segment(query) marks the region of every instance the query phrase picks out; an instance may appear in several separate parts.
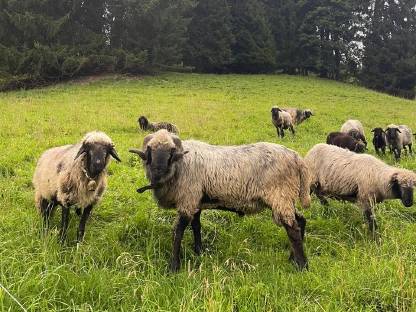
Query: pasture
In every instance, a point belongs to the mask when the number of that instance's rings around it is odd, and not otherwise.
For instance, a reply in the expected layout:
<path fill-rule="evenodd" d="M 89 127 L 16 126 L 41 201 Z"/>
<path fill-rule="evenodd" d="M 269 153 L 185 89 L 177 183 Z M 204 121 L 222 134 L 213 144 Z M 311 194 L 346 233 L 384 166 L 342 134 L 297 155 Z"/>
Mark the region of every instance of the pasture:
<path fill-rule="evenodd" d="M 170 121 L 178 125 L 181 139 L 194 138 L 214 144 L 230 145 L 264 141 L 282 144 L 304 155 L 314 144 L 325 141 L 327 132 L 336 131 L 347 118 L 360 119 L 365 127 L 370 153 L 374 153 L 370 129 L 391 123 L 406 124 L 416 130 L 415 102 L 395 98 L 350 85 L 314 78 L 266 75 L 247 76 L 231 75 L 164 74 L 140 79 L 114 76 L 98 80 L 62 84 L 42 89 L 4 93 L 0 97 L 0 281 L 28 311 L 416 311 L 416 207 L 404 208 L 399 201 L 391 201 L 378 205 L 375 213 L 380 227 L 381 242 L 377 243 L 371 239 L 360 210 L 353 204 L 331 201 L 328 207 L 321 206 L 315 196 L 310 209 L 301 212 L 307 220 L 305 248 L 309 261 L 309 271 L 298 272 L 288 260 L 288 239 L 285 231 L 274 224 L 269 210 L 257 215 L 242 217 L 226 212 L 204 211 L 201 218 L 204 252 L 199 258 L 193 253 L 191 231 L 187 229 L 182 246 L 182 270 L 174 275 L 167 270 L 171 251 L 171 234 L 176 211 L 159 209 L 149 193 L 137 194 L 136 189 L 147 184 L 141 162 L 127 149 L 141 146 L 145 133 L 137 131 L 137 116 L 144 114 L 152 121 Z M 41 219 L 34 206 L 31 180 L 37 159 L 45 149 L 55 146 L 79 142 L 85 133 L 95 129 L 105 131 L 113 140 L 123 163 L 112 162 L 109 169 L 109 186 L 102 202 L 95 207 L 87 228 L 84 243 L 78 246 L 75 241 L 78 218 L 72 210 L 67 243 L 62 247 L 58 242 L 57 235 L 60 218 L 60 209 L 54 216 L 51 230 L 47 236 L 41 236 Z M 295 138 L 287 131 L 284 139 L 278 139 L 270 115 L 271 105 L 311 108 L 316 115 L 297 127 Z M 19 311 L 18 307 L 4 291 L 0 290 L 0 311 Z M 410 156 L 395 165 L 416 170 L 416 160 Z M 383 159 L 389 163 L 395 163 L 389 153 Z"/>

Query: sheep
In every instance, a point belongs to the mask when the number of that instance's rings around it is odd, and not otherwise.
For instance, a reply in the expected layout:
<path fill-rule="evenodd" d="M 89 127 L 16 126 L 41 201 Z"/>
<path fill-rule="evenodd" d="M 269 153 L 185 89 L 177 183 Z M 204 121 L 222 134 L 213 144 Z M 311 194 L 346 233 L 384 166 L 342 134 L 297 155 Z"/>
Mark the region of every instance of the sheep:
<path fill-rule="evenodd" d="M 382 128 L 378 127 L 371 130 L 374 134 L 373 140 L 372 141 L 376 152 L 379 156 L 381 150 L 383 155 L 385 155 L 385 152 L 387 144 L 386 134 L 384 130 Z"/>
<path fill-rule="evenodd" d="M 103 132 L 94 131 L 86 134 L 80 143 L 73 145 L 67 145 L 49 149 L 43 153 L 38 161 L 33 178 L 33 183 L 35 191 L 35 202 L 36 206 L 43 217 L 44 222 L 47 229 L 49 224 L 49 219 L 55 208 L 58 205 L 62 206 L 62 217 L 60 235 L 62 243 L 65 239 L 68 226 L 69 214 L 69 209 L 72 205 L 77 207 L 76 211 L 81 217 L 77 235 L 78 242 L 83 241 L 85 230 L 85 225 L 88 219 L 93 206 L 99 202 L 107 186 L 107 177 L 106 168 L 109 163 L 111 156 L 118 161 L 121 161 L 118 155 L 111 139 Z"/>
<path fill-rule="evenodd" d="M 391 152 L 393 152 L 396 160 L 399 160 L 401 156 L 401 150 L 404 149 L 407 153 L 406 148 L 408 145 L 410 154 L 412 154 L 412 131 L 408 126 L 404 125 L 399 125 L 389 124 L 385 130 L 386 134 L 387 143 Z"/>
<path fill-rule="evenodd" d="M 272 122 L 276 128 L 278 137 L 284 138 L 284 130 L 289 128 L 293 135 L 295 134 L 293 123 L 291 115 L 287 112 L 283 111 L 279 108 L 275 106 L 271 108 L 272 118 Z"/>
<path fill-rule="evenodd" d="M 311 174 L 311 188 L 324 205 L 326 202 L 325 195 L 336 199 L 347 200 L 357 203 L 362 210 L 367 220 L 370 231 L 374 234 L 377 227 L 374 217 L 373 211 L 375 204 L 390 199 L 401 199 L 404 206 L 409 207 L 413 205 L 413 191 L 416 181 L 416 174 L 410 170 L 402 169 L 390 166 L 373 156 L 366 154 L 357 154 L 341 148 L 332 145 L 322 144 L 317 144 L 308 152 L 304 159 L 308 166 Z"/>
<path fill-rule="evenodd" d="M 138 119 L 138 123 L 140 128 L 144 131 L 148 131 L 155 132 L 161 129 L 165 129 L 170 132 L 176 134 L 180 133 L 179 132 L 177 128 L 174 124 L 166 122 L 152 122 L 154 123 L 149 122 L 147 118 L 144 116 L 140 116 Z"/>
<path fill-rule="evenodd" d="M 347 134 L 342 132 L 332 132 L 327 136 L 327 140 L 326 143 L 348 149 L 349 150 L 358 153 L 362 153 L 365 151 L 365 147 L 364 142 L 363 144 L 361 140 L 358 140 Z"/>
<path fill-rule="evenodd" d="M 350 119 L 345 122 L 342 126 L 339 132 L 343 132 L 348 134 L 358 140 L 361 140 L 365 145 L 367 148 L 367 142 L 365 136 L 364 129 L 360 121 L 358 120 L 352 120 Z"/>
<path fill-rule="evenodd" d="M 308 109 L 303 110 L 295 108 L 283 108 L 282 110 L 287 112 L 290 114 L 293 121 L 296 125 L 301 123 L 312 116 L 313 116 L 313 114 L 312 110 Z"/>
<path fill-rule="evenodd" d="M 301 205 L 306 209 L 310 204 L 309 172 L 302 158 L 294 151 L 280 145 L 269 143 L 260 143 L 237 146 L 216 146 L 193 140 L 181 141 L 179 137 L 164 130 L 145 136 L 142 150 L 130 149 L 130 152 L 138 154 L 142 159 L 150 185 L 138 190 L 140 192 L 151 188 L 159 206 L 163 208 L 176 208 L 178 215 L 173 237 L 173 253 L 170 267 L 173 272 L 180 269 L 179 257 L 181 242 L 185 228 L 190 222 L 194 236 L 194 250 L 198 255 L 202 249 L 200 215 L 203 209 L 217 209 L 254 214 L 266 208 L 271 208 L 274 222 L 283 225 L 291 243 L 291 258 L 299 268 L 307 268 L 307 261 L 303 248 L 303 243 L 306 221 L 296 210 L 294 205 L 297 198 L 300 198 Z"/>

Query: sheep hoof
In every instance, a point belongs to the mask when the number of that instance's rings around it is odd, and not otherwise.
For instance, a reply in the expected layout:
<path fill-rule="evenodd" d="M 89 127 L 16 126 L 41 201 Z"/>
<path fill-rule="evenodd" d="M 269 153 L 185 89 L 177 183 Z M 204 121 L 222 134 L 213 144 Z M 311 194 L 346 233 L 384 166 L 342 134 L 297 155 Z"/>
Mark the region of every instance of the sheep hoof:
<path fill-rule="evenodd" d="M 194 251 L 196 255 L 200 256 L 202 252 L 202 246 L 195 246 Z"/>

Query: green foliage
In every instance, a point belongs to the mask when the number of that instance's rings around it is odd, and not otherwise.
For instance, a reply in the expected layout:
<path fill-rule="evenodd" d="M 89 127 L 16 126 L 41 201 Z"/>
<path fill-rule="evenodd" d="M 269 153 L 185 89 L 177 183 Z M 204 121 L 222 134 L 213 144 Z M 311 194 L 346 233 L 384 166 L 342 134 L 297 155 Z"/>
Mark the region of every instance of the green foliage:
<path fill-rule="evenodd" d="M 204 72 L 222 72 L 226 70 L 231 62 L 232 54 L 231 48 L 234 40 L 232 29 L 232 23 L 230 9 L 226 0 L 215 0 L 211 1 L 200 1 L 191 13 L 192 19 L 189 25 L 188 34 L 188 40 L 185 59 L 185 63 L 195 67 L 197 71 Z"/>
<path fill-rule="evenodd" d="M 308 219 L 305 247 L 311 264 L 308 271 L 298 272 L 289 261 L 289 243 L 284 229 L 275 225 L 269 211 L 241 218 L 231 213 L 208 211 L 202 213 L 202 236 L 205 249 L 200 258 L 192 251 L 192 230 L 186 230 L 183 245 L 183 269 L 176 275 L 167 271 L 171 250 L 172 227 L 175 221 L 175 211 L 158 208 L 150 193 L 138 195 L 135 190 L 146 183 L 141 161 L 128 152 L 128 148 L 141 146 L 145 133 L 137 130 L 137 117 L 143 114 L 156 121 L 171 121 L 179 127 L 181 139 L 193 138 L 215 144 L 241 144 L 263 141 L 282 144 L 304 155 L 314 144 L 324 141 L 327 133 L 338 129 L 348 117 L 362 120 L 368 137 L 373 127 L 386 125 L 394 119 L 415 128 L 414 102 L 400 99 L 349 85 L 322 79 L 281 75 L 222 75 L 171 74 L 123 79 L 116 77 L 88 82 L 61 84 L 43 89 L 5 93 L 0 98 L 0 254 L 0 282 L 30 311 L 298 311 L 416 311 L 416 244 L 416 206 L 405 208 L 396 200 L 377 205 L 375 212 L 380 228 L 380 243 L 370 239 L 361 211 L 353 204 L 331 200 L 328 207 L 321 206 L 315 197 L 309 210 L 299 210 Z M 109 164 L 109 185 L 101 203 L 95 207 L 87 228 L 85 242 L 77 246 L 75 239 L 79 219 L 72 210 L 68 242 L 63 247 L 57 243 L 60 209 L 53 216 L 51 231 L 45 235 L 41 231 L 41 219 L 34 206 L 32 176 L 38 158 L 44 150 L 56 146 L 78 142 L 86 132 L 95 129 L 105 131 L 114 141 L 122 162 Z M 296 136 L 288 135 L 280 141 L 270 120 L 270 105 L 312 108 L 316 115 L 298 126 Z M 390 164 L 416 170 L 416 159 L 406 156 L 397 164 L 389 154 L 382 159 Z M 0 291 L 0 311 L 20 311 L 5 292 Z M 375 153 L 370 145 L 368 153 Z"/>

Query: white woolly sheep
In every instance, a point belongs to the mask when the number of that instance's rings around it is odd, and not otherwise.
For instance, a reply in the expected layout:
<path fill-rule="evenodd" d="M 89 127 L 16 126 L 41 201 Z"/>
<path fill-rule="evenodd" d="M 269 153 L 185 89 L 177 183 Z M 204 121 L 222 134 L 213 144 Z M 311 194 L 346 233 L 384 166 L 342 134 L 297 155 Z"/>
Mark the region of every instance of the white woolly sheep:
<path fill-rule="evenodd" d="M 107 185 L 107 177 L 106 168 L 109 162 L 110 156 L 120 161 L 112 141 L 104 132 L 88 132 L 80 143 L 73 145 L 67 145 L 53 148 L 44 152 L 37 163 L 33 179 L 33 183 L 35 190 L 35 202 L 37 207 L 42 214 L 47 229 L 49 223 L 49 219 L 55 208 L 58 205 L 62 206 L 62 218 L 60 235 L 61 241 L 65 240 L 68 224 L 70 206 L 76 206 L 78 215 L 82 213 L 77 236 L 78 241 L 82 241 L 84 236 L 86 222 L 94 205 L 100 200 Z"/>
<path fill-rule="evenodd" d="M 215 146 L 192 140 L 181 141 L 177 136 L 169 133 L 164 129 L 145 137 L 142 150 L 133 149 L 129 151 L 139 155 L 143 160 L 147 176 L 151 184 L 139 190 L 153 189 L 154 197 L 162 208 L 176 208 L 179 215 L 174 230 L 173 255 L 170 269 L 177 271 L 180 266 L 179 256 L 182 237 L 186 227 L 190 222 L 194 233 L 195 252 L 199 254 L 201 250 L 200 215 L 202 209 L 218 209 L 253 214 L 267 208 L 271 209 L 274 222 L 284 226 L 291 242 L 291 259 L 301 268 L 308 267 L 303 248 L 303 239 L 306 221 L 295 209 L 295 202 L 298 197 L 303 207 L 308 207 L 310 203 L 309 172 L 302 158 L 295 152 L 280 145 L 268 143 L 260 143 L 238 146 Z"/>
<path fill-rule="evenodd" d="M 312 116 L 314 115 L 310 109 L 301 110 L 303 109 L 291 108 L 283 108 L 282 110 L 289 113 L 291 116 L 293 123 L 296 124 L 296 125 L 301 123 Z"/>
<path fill-rule="evenodd" d="M 367 141 L 366 141 L 364 129 L 361 122 L 358 120 L 347 120 L 342 126 L 340 132 L 343 132 L 348 134 L 355 138 L 355 139 L 360 140 L 367 146 Z"/>
<path fill-rule="evenodd" d="M 401 150 L 404 149 L 407 153 L 406 146 L 408 146 L 410 154 L 412 153 L 412 131 L 408 126 L 404 125 L 398 125 L 391 124 L 387 126 L 385 131 L 386 135 L 387 143 L 391 152 L 393 152 L 396 160 L 399 160 L 401 156 Z"/>
<path fill-rule="evenodd" d="M 140 116 L 138 119 L 139 127 L 144 131 L 148 131 L 155 132 L 162 129 L 166 129 L 168 131 L 172 133 L 178 134 L 179 133 L 177 128 L 174 124 L 166 122 L 149 122 L 147 118 L 144 116 Z"/>
<path fill-rule="evenodd" d="M 286 112 L 275 106 L 271 108 L 272 118 L 272 122 L 276 128 L 278 137 L 284 138 L 284 130 L 288 129 L 292 132 L 293 136 L 295 133 L 293 125 L 293 121 L 291 115 L 287 112 Z"/>
<path fill-rule="evenodd" d="M 364 154 L 357 154 L 333 145 L 321 144 L 317 144 L 309 151 L 305 157 L 305 161 L 309 168 L 311 175 L 312 190 L 314 191 L 323 204 L 327 203 L 325 197 L 326 196 L 337 199 L 353 201 L 358 203 L 368 222 L 369 228 L 373 233 L 376 228 L 373 211 L 375 204 L 390 199 L 401 199 L 404 206 L 409 207 L 413 205 L 413 191 L 416 181 L 416 174 L 409 170 L 397 168 L 386 164 L 380 160 L 370 155 Z"/>

